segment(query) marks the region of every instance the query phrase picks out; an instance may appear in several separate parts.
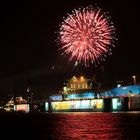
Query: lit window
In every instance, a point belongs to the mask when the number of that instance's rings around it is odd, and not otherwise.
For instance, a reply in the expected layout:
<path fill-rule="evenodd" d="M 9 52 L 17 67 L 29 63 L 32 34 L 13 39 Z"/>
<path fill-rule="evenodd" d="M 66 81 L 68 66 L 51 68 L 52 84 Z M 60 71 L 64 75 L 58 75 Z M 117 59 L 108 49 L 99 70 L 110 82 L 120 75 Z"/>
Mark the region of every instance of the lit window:
<path fill-rule="evenodd" d="M 78 84 L 78 88 L 80 89 L 80 84 Z"/>

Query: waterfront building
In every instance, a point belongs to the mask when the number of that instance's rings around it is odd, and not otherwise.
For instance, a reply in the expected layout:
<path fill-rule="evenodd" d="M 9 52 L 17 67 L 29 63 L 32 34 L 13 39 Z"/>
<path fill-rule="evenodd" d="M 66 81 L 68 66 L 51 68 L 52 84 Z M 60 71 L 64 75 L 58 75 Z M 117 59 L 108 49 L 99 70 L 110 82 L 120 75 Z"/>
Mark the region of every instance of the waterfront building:
<path fill-rule="evenodd" d="M 92 87 L 92 83 L 90 82 L 91 80 L 90 79 L 86 79 L 86 78 L 82 76 L 77 78 L 78 77 L 74 76 L 72 78 L 67 81 L 69 82 L 67 82 L 65 87 L 63 89 L 64 93 L 68 93 L 75 92 L 81 90 L 85 90 L 93 88 Z"/>
<path fill-rule="evenodd" d="M 93 88 L 93 81 L 89 79 L 82 77 L 76 78 L 78 77 L 73 76 L 72 78 L 68 80 L 62 92 L 58 92 L 62 94 L 53 95 L 49 96 L 49 102 L 50 103 L 46 102 L 45 107 L 46 111 L 51 110 L 55 112 L 56 111 L 109 111 L 130 110 L 140 109 L 140 86 L 139 84 L 129 85 L 122 86 L 122 85 L 114 87 L 115 88 L 105 89 L 101 89 Z"/>

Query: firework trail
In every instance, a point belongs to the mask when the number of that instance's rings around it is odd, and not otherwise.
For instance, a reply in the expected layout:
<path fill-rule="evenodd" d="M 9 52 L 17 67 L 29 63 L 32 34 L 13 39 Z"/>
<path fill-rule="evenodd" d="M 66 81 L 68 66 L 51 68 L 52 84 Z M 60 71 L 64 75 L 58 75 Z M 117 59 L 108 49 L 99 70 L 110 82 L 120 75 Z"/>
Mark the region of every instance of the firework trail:
<path fill-rule="evenodd" d="M 81 63 L 85 65 L 85 66 L 89 66 L 90 62 L 95 64 L 100 62 L 101 61 L 105 60 L 106 54 L 112 54 L 111 51 L 111 47 L 114 46 L 114 41 L 116 40 L 115 35 L 115 29 L 113 24 L 111 21 L 109 15 L 108 17 L 106 13 L 103 13 L 101 9 L 97 8 L 98 9 L 94 9 L 91 7 L 85 7 L 87 8 L 83 8 L 76 10 L 72 11 L 72 14 L 68 14 L 68 16 L 62 23 L 60 27 L 59 38 L 59 40 L 61 44 L 62 45 L 60 49 L 63 51 L 62 54 L 63 55 L 67 54 L 69 57 L 69 61 L 74 61 L 77 63 Z"/>

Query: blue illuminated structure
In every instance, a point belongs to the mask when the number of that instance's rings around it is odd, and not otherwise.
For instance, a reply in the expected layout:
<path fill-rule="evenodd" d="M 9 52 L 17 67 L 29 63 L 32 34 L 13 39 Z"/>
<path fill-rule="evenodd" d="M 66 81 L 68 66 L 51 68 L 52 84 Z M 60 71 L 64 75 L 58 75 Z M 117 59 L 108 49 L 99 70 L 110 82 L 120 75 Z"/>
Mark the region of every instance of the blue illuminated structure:
<path fill-rule="evenodd" d="M 113 97 L 117 97 L 126 96 L 130 94 L 140 94 L 140 85 L 131 85 L 129 86 L 124 86 L 118 87 L 105 91 L 100 92 L 96 92 L 96 93 L 92 91 L 88 91 L 79 93 L 65 94 L 64 96 L 64 100 L 71 100 L 86 99 L 92 99 L 96 98 L 96 95 L 99 95 L 99 98 L 104 98 L 108 97 L 112 98 Z M 50 100 L 59 101 L 63 100 L 62 99 L 62 95 L 53 95 L 49 97 Z"/>
<path fill-rule="evenodd" d="M 124 86 L 115 88 L 111 90 L 111 93 L 115 96 L 121 96 L 129 94 L 140 94 L 140 85 L 132 85 L 128 86 Z"/>
<path fill-rule="evenodd" d="M 93 92 L 85 92 L 83 93 L 78 93 L 68 94 L 63 97 L 67 100 L 68 99 L 91 99 L 95 98 L 95 93 Z"/>
<path fill-rule="evenodd" d="M 123 86 L 115 88 L 112 89 L 107 91 L 101 92 L 99 93 L 101 97 L 114 97 L 125 96 L 129 94 L 140 94 L 140 85 L 131 85 L 129 86 Z"/>
<path fill-rule="evenodd" d="M 99 93 L 100 97 L 104 98 L 107 97 L 113 97 L 114 96 L 112 92 L 110 90 L 108 91 L 104 91 Z"/>
<path fill-rule="evenodd" d="M 49 95 L 49 100 L 56 101 L 61 101 L 62 99 L 62 95 L 51 95 L 50 97 Z"/>

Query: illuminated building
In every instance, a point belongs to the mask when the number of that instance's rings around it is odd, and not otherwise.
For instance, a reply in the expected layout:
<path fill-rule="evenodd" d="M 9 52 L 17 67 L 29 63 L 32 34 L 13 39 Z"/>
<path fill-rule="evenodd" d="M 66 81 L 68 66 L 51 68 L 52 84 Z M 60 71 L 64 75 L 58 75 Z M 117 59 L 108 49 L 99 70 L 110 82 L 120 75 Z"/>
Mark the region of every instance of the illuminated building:
<path fill-rule="evenodd" d="M 90 81 L 90 79 L 86 79 L 86 78 L 82 76 L 78 78 L 75 76 L 74 76 L 69 80 L 68 81 L 65 87 L 63 87 L 63 90 L 64 94 L 68 94 L 73 92 L 77 92 L 78 91 L 91 89 L 92 87 L 91 83 L 89 83 Z"/>
<path fill-rule="evenodd" d="M 9 112 L 17 111 L 21 111 L 26 112 L 26 113 L 30 111 L 30 108 L 27 100 L 22 98 L 22 96 L 18 96 L 20 97 L 13 97 L 8 101 L 4 107 L 4 111 Z"/>
<path fill-rule="evenodd" d="M 63 87 L 63 92 L 61 92 L 62 94 L 55 95 L 51 95 L 49 98 L 49 104 L 47 101 L 45 104 L 45 110 L 49 112 L 49 107 L 52 112 L 71 111 L 74 112 L 79 111 L 77 112 L 84 111 L 89 111 L 94 112 L 103 111 L 107 111 L 136 110 L 140 110 L 140 86 L 139 84 L 123 86 L 121 85 L 111 89 L 105 90 L 94 90 L 92 86 L 91 80 L 87 79 L 83 77 L 78 78 L 74 76 L 67 82 L 65 87 Z"/>
<path fill-rule="evenodd" d="M 127 97 L 140 95 L 140 86 L 139 84 L 135 85 L 121 86 L 121 85 L 111 89 L 105 90 L 93 90 L 92 87 L 92 80 L 88 79 L 87 79 L 83 77 L 82 76 L 78 78 L 74 76 L 67 82 L 65 87 L 63 87 L 63 91 L 59 93 L 61 93 L 62 94 L 53 95 L 49 96 L 50 101 L 59 101 L 66 100 L 64 101 L 73 100 L 86 99 L 105 98 L 110 98 L 123 97 Z"/>

